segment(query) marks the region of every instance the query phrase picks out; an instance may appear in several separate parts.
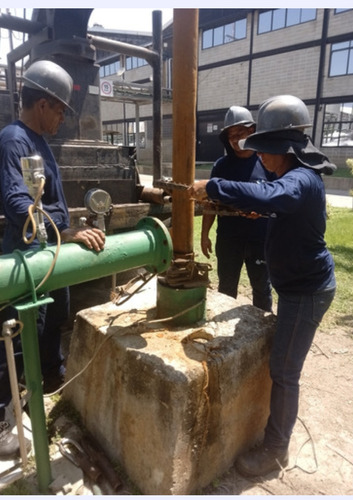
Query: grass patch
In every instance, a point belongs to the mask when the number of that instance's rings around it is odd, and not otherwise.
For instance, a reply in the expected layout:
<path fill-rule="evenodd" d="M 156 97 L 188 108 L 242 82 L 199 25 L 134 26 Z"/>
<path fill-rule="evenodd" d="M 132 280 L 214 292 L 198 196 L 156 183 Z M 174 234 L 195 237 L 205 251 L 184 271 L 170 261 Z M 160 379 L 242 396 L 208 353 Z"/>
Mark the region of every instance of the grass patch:
<path fill-rule="evenodd" d="M 353 210 L 346 208 L 341 208 L 333 207 L 329 205 L 327 227 L 325 238 L 329 249 L 333 256 L 335 263 L 335 269 L 337 284 L 337 289 L 335 298 L 329 310 L 326 314 L 321 327 L 328 330 L 337 326 L 353 329 L 353 316 L 352 312 L 353 294 L 352 278 L 353 274 Z M 212 267 L 210 274 L 210 278 L 213 288 L 217 289 L 218 278 L 217 275 L 217 263 L 214 250 L 216 235 L 216 222 L 212 227 L 210 233 L 210 237 L 213 244 L 213 252 L 209 260 L 203 256 L 200 245 L 201 226 L 202 216 L 194 217 L 194 244 L 195 260 L 199 262 L 209 262 Z M 250 284 L 245 269 L 243 265 L 239 286 L 239 293 L 250 298 L 252 296 Z M 274 302 L 276 302 L 276 295 L 274 292 Z"/>
<path fill-rule="evenodd" d="M 349 168 L 347 167 L 337 167 L 337 170 L 333 172 L 332 177 L 348 178 L 352 178 L 352 174 Z"/>

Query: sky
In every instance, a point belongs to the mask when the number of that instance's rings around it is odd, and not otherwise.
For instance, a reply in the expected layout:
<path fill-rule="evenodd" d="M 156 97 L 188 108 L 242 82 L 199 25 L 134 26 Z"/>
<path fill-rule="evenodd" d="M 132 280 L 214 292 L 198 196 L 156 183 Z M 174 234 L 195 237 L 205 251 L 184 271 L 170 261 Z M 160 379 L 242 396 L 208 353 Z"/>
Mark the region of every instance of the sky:
<path fill-rule="evenodd" d="M 128 9 L 120 8 L 115 9 L 105 8 L 101 9 L 94 9 L 89 20 L 89 26 L 93 26 L 94 23 L 102 24 L 103 28 L 139 31 L 152 32 L 152 14 L 153 10 L 161 10 L 162 14 L 162 27 L 173 18 L 173 8 L 155 8 L 157 9 L 139 8 Z"/>

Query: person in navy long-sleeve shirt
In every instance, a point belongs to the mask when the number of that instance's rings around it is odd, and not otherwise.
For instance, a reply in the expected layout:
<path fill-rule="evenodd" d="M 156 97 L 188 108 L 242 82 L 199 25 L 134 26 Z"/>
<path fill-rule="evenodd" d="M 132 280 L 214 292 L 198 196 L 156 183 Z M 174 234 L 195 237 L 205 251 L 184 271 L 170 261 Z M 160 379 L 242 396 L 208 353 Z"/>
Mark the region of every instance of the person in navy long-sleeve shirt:
<path fill-rule="evenodd" d="M 271 286 L 264 255 L 264 245 L 267 223 L 267 218 L 252 219 L 240 216 L 218 215 L 217 220 L 215 251 L 217 259 L 218 291 L 236 299 L 241 270 L 244 263 L 252 287 L 253 305 L 267 311 L 272 311 L 272 299 Z M 220 178 L 228 180 L 261 183 L 276 177 L 265 169 L 257 155 L 252 150 L 242 150 L 239 146 L 239 140 L 247 137 L 255 131 L 255 123 L 249 110 L 240 106 L 231 106 L 225 116 L 224 127 L 219 135 L 220 140 L 224 145 L 226 153 L 215 162 L 211 172 L 211 178 Z M 201 247 L 203 253 L 208 259 L 212 249 L 212 243 L 209 237 L 209 232 L 216 217 L 215 214 L 204 213 L 202 218 Z"/>
<path fill-rule="evenodd" d="M 69 227 L 69 214 L 64 195 L 58 166 L 43 135 L 55 135 L 64 118 L 73 87 L 73 80 L 66 71 L 52 61 L 37 61 L 30 66 L 23 76 L 21 118 L 0 131 L 0 203 L 6 219 L 6 225 L 3 240 L 3 253 L 10 253 L 17 249 L 22 250 L 39 247 L 41 242 L 35 237 L 32 242 L 32 224 L 25 235 L 28 245 L 23 237 L 23 231 L 30 207 L 34 202 L 22 175 L 21 158 L 39 156 L 43 159 L 45 181 L 44 192 L 41 199 L 43 208 L 56 226 L 62 242 L 79 242 L 98 252 L 104 249 L 105 235 L 100 229 L 88 227 L 74 228 Z M 64 382 L 65 368 L 60 346 L 61 336 L 60 328 L 68 317 L 69 309 L 69 288 L 65 288 L 49 292 L 54 301 L 38 308 L 37 330 L 43 379 L 43 391 L 50 394 Z M 12 427 L 6 417 L 6 408 L 12 400 L 4 342 L 0 342 L 0 459 L 12 456 L 19 453 L 18 437 L 12 433 Z M 16 335 L 13 340 L 17 373 L 19 379 L 23 370 L 22 349 L 20 335 Z M 56 233 L 45 216 L 44 220 L 48 239 L 47 244 L 57 244 Z M 5 311 L 6 319 L 17 318 L 17 311 L 9 304 Z"/>
<path fill-rule="evenodd" d="M 336 168 L 312 143 L 303 130 L 310 125 L 309 113 L 303 101 L 294 96 L 284 95 L 268 99 L 259 107 L 257 131 L 239 143 L 242 148 L 256 151 L 267 170 L 276 174 L 278 179 L 260 184 L 213 178 L 208 181 L 197 181 L 189 190 L 190 196 L 198 200 L 208 199 L 215 200 L 245 211 L 252 211 L 269 217 L 265 246 L 265 254 L 271 282 L 278 295 L 277 322 L 270 358 L 270 374 L 273 382 L 271 391 L 270 412 L 262 443 L 236 459 L 236 469 L 245 476 L 262 476 L 288 465 L 288 448 L 293 428 L 298 414 L 299 382 L 302 368 L 316 331 L 334 297 L 336 286 L 333 259 L 325 243 L 326 215 L 325 192 L 322 174 L 331 174 Z"/>

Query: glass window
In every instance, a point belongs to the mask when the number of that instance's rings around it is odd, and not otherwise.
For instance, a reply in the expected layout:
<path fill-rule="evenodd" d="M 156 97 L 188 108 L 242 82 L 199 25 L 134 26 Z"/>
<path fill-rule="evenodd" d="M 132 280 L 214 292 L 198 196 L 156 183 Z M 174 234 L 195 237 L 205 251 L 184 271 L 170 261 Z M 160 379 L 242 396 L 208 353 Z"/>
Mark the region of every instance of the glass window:
<path fill-rule="evenodd" d="M 235 23 L 230 23 L 232 24 L 227 24 L 224 28 L 224 43 L 228 43 L 234 41 L 236 37 L 235 32 Z"/>
<path fill-rule="evenodd" d="M 237 39 L 241 39 L 246 38 L 246 32 L 247 26 L 246 19 L 241 19 L 243 20 L 236 21 L 235 26 L 235 34 L 236 32 L 235 38 Z"/>
<path fill-rule="evenodd" d="M 347 71 L 347 66 L 348 50 L 344 50 L 346 51 L 341 51 L 333 53 L 332 52 L 331 63 L 330 76 L 346 75 Z"/>
<path fill-rule="evenodd" d="M 347 67 L 348 74 L 353 74 L 353 50 L 350 50 L 348 60 L 348 69 Z"/>
<path fill-rule="evenodd" d="M 213 45 L 215 46 L 220 45 L 224 43 L 223 32 L 223 26 L 222 26 L 214 29 L 214 36 Z"/>
<path fill-rule="evenodd" d="M 203 32 L 202 43 L 202 48 L 205 49 L 211 47 L 212 47 L 213 34 L 213 30 L 211 29 L 212 30 L 207 30 Z"/>
<path fill-rule="evenodd" d="M 258 33 L 262 33 L 266 32 L 271 31 L 272 25 L 272 11 L 269 11 L 264 13 L 260 13 L 259 18 L 258 29 Z"/>
<path fill-rule="evenodd" d="M 273 16 L 272 29 L 275 30 L 283 28 L 285 25 L 286 9 L 277 9 L 273 11 Z"/>
<path fill-rule="evenodd" d="M 309 9 L 301 9 L 301 21 L 302 23 L 317 19 L 316 18 L 316 9 L 311 9 L 307 8 Z"/>
<path fill-rule="evenodd" d="M 283 28 L 310 21 L 316 19 L 316 9 L 275 9 L 270 11 L 260 13 L 258 21 L 258 32 L 259 34 Z"/>
<path fill-rule="evenodd" d="M 331 56 L 329 72 L 329 76 L 336 76 L 349 74 L 353 74 L 353 40 L 349 41 L 335 44 L 332 44 L 331 49 Z"/>
<path fill-rule="evenodd" d="M 324 123 L 323 128 L 322 141 L 321 145 L 327 147 L 342 147 L 353 146 L 353 103 L 349 102 L 345 103 L 330 104 L 325 106 Z"/>
<path fill-rule="evenodd" d="M 300 22 L 300 13 L 301 9 L 288 9 L 287 16 L 287 26 L 290 26 L 301 23 Z"/>
<path fill-rule="evenodd" d="M 202 36 L 202 49 L 205 49 L 223 44 L 229 43 L 246 37 L 247 19 L 245 18 L 234 22 L 211 29 L 203 31 Z"/>

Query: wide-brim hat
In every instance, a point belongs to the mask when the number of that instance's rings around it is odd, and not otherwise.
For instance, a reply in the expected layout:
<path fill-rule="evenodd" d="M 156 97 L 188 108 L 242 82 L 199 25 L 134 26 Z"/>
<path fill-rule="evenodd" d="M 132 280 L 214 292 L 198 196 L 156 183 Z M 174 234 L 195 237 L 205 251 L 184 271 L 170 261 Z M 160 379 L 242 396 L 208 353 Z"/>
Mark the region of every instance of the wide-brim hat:
<path fill-rule="evenodd" d="M 302 165 L 320 171 L 330 176 L 336 169 L 336 165 L 332 164 L 324 154 L 314 146 L 309 136 L 298 130 L 292 129 L 270 132 L 256 133 L 252 134 L 245 139 L 239 141 L 239 148 L 246 150 L 252 150 L 261 153 L 265 153 L 277 155 L 284 154 L 293 154 Z"/>

